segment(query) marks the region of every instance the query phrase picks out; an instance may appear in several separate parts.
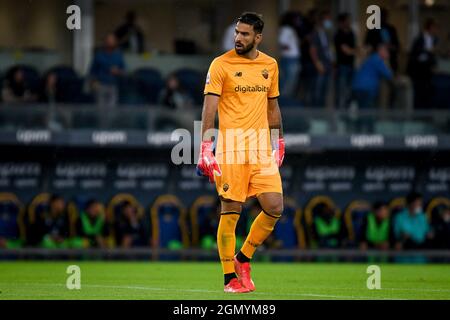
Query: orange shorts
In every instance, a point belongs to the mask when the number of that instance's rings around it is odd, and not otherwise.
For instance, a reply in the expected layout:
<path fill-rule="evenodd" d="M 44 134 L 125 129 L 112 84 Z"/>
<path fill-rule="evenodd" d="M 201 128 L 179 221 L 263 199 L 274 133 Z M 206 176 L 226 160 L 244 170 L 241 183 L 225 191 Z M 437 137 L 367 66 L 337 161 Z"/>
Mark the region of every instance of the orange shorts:
<path fill-rule="evenodd" d="M 221 176 L 215 176 L 216 189 L 219 195 L 223 198 L 241 202 L 245 202 L 247 198 L 257 196 L 262 193 L 273 192 L 282 193 L 282 184 L 279 170 L 274 157 L 272 155 L 270 150 L 266 151 L 241 151 L 227 152 L 216 155 L 222 174 Z"/>

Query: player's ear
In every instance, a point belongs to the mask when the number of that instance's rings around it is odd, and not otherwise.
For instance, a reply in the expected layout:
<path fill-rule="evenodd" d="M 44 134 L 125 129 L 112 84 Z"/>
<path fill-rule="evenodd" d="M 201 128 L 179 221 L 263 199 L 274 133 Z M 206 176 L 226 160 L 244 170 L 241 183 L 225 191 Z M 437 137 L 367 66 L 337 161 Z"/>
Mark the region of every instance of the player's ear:
<path fill-rule="evenodd" d="M 262 41 L 262 33 L 257 33 L 255 37 L 255 41 L 257 45 L 258 44 Z"/>

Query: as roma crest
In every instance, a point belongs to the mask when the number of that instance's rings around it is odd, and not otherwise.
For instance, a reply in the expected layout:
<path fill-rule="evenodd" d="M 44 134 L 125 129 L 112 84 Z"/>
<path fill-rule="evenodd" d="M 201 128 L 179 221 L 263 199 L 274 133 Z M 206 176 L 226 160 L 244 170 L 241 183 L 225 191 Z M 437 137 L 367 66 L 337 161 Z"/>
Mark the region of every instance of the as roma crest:
<path fill-rule="evenodd" d="M 265 70 L 262 70 L 262 76 L 266 79 L 268 79 L 269 73 L 267 69 L 263 69 Z"/>

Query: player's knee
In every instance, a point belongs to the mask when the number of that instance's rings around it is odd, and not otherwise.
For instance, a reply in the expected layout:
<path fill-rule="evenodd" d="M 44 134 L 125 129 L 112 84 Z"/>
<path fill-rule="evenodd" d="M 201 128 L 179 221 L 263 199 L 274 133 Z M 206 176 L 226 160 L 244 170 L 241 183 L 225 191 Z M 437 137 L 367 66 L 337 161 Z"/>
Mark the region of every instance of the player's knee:
<path fill-rule="evenodd" d="M 230 213 L 232 212 L 240 214 L 242 210 L 242 203 L 235 201 L 225 199 L 221 198 L 221 213 Z"/>
<path fill-rule="evenodd" d="M 282 214 L 284 209 L 283 207 L 283 203 L 281 202 L 273 202 L 266 206 L 265 205 L 264 212 L 267 214 L 273 217 L 281 217 Z"/>

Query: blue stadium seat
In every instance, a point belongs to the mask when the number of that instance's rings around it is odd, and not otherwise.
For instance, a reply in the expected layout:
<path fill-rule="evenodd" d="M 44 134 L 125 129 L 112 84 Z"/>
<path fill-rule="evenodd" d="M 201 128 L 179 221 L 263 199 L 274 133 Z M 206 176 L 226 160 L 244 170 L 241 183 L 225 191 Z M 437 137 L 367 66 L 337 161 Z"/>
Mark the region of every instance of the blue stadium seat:
<path fill-rule="evenodd" d="M 83 91 L 83 81 L 72 67 L 64 65 L 59 65 L 51 68 L 46 72 L 43 81 L 45 81 L 46 77 L 51 73 L 55 74 L 57 79 L 57 89 L 59 93 L 57 97 L 58 101 L 56 102 L 69 103 L 82 103 L 85 99 Z"/>
<path fill-rule="evenodd" d="M 370 212 L 371 208 L 370 204 L 366 201 L 362 200 L 353 200 L 347 207 L 344 213 L 344 220 L 347 230 L 348 234 L 349 246 L 357 246 L 357 242 L 360 238 L 362 234 L 365 230 L 362 230 L 363 223 L 368 213 Z"/>
<path fill-rule="evenodd" d="M 152 238 L 152 246 L 155 248 L 164 248 L 175 249 L 189 246 L 189 241 L 186 220 L 186 210 L 180 201 L 176 196 L 167 194 L 168 195 L 162 195 L 157 198 L 151 208 Z"/>
<path fill-rule="evenodd" d="M 123 76 L 119 78 L 118 86 L 119 96 L 119 104 L 122 105 L 132 106 L 133 105 L 140 105 L 144 104 L 144 99 L 139 95 L 137 81 L 133 76 Z"/>
<path fill-rule="evenodd" d="M 24 210 L 23 205 L 15 195 L 11 193 L 0 193 L 0 237 L 9 241 L 22 244 L 25 242 Z"/>
<path fill-rule="evenodd" d="M 450 208 L 450 199 L 445 197 L 438 197 L 431 199 L 431 201 L 427 204 L 425 212 L 426 212 L 429 222 L 433 223 L 434 222 L 438 220 L 439 210 L 443 208 L 444 207 Z"/>
<path fill-rule="evenodd" d="M 160 73 L 158 70 L 151 68 L 140 68 L 135 71 L 133 75 L 136 82 L 138 94 L 143 98 L 144 103 L 149 104 L 156 104 L 158 101 L 159 95 L 161 91 L 164 86 L 164 82 Z"/>
<path fill-rule="evenodd" d="M 203 97 L 203 92 L 206 75 L 198 71 L 186 68 L 180 69 L 175 72 L 175 76 L 179 79 L 181 86 L 187 90 L 190 94 L 194 100 L 197 105 L 201 105 Z"/>
<path fill-rule="evenodd" d="M 431 104 L 433 109 L 448 109 L 450 105 L 450 95 L 448 94 L 450 91 L 450 76 L 447 74 L 437 74 L 433 76 L 432 82 L 434 89 L 433 95 Z"/>
<path fill-rule="evenodd" d="M 190 220 L 191 242 L 193 247 L 198 247 L 202 236 L 201 231 L 206 223 L 208 223 L 208 217 L 212 214 L 216 214 L 217 210 L 217 203 L 218 205 L 217 197 L 208 195 L 203 195 L 205 196 L 201 196 L 195 200 L 190 209 Z"/>
<path fill-rule="evenodd" d="M 73 79 L 78 78 L 78 76 L 76 72 L 71 66 L 63 65 L 58 65 L 49 69 L 46 73 L 55 73 L 58 78 L 61 79 Z"/>
<path fill-rule="evenodd" d="M 42 193 L 35 196 L 28 206 L 27 211 L 26 225 L 27 235 L 27 243 L 33 246 L 38 245 L 41 241 L 40 237 L 39 230 L 37 230 L 36 222 L 42 214 L 48 211 L 49 202 L 51 195 L 48 193 Z"/>

